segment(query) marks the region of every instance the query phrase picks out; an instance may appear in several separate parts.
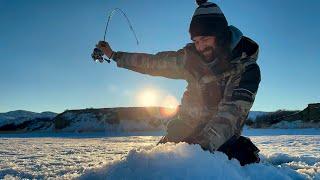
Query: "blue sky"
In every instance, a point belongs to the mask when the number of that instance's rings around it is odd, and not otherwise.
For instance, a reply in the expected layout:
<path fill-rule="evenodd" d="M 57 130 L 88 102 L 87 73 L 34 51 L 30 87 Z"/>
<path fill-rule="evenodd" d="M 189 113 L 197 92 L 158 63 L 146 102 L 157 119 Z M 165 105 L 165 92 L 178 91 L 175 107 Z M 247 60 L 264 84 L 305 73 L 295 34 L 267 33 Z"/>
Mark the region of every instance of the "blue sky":
<path fill-rule="evenodd" d="M 124 10 L 130 19 L 141 43 L 137 46 L 125 20 L 120 14 L 116 14 L 111 21 L 107 38 L 113 49 L 122 51 L 154 53 L 165 50 L 177 50 L 190 41 L 188 30 L 189 24 L 196 5 L 193 0 L 174 1 L 170 0 L 154 1 L 147 0 L 87 1 L 64 0 L 48 1 L 32 0 L 28 1 L 18 0 L 0 0 L 0 112 L 21 109 L 39 112 L 48 111 L 62 112 L 66 109 L 113 107 L 122 106 L 135 106 L 139 105 L 136 98 L 137 94 L 145 89 L 152 89 L 157 90 L 159 96 L 173 96 L 180 100 L 186 87 L 186 81 L 168 79 L 144 75 L 116 67 L 115 63 L 109 64 L 94 63 L 91 59 L 90 55 L 96 42 L 102 39 L 107 18 L 107 14 L 114 8 L 118 7 Z M 320 26 L 320 1 L 274 0 L 263 1 L 241 0 L 220 0 L 211 2 L 217 3 L 225 14 L 230 25 L 238 27 L 244 34 L 257 42 L 260 46 L 260 53 L 258 61 L 262 74 L 262 79 L 255 103 L 252 110 L 273 111 L 279 109 L 302 109 L 309 103 L 320 102 L 319 68 L 320 64 L 319 38 Z"/>

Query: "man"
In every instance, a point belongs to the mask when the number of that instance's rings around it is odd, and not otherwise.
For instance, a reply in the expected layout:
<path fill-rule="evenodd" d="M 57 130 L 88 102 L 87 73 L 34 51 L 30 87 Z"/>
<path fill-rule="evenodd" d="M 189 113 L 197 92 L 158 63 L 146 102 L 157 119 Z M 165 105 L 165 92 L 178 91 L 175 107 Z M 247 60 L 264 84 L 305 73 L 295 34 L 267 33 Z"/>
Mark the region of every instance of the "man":
<path fill-rule="evenodd" d="M 256 62 L 258 55 L 258 45 L 253 41 L 245 36 L 236 28 L 228 25 L 226 18 L 220 9 L 216 4 L 208 2 L 197 3 L 200 6 L 196 9 L 191 21 L 189 30 L 193 43 L 188 44 L 183 48 L 175 52 L 174 51 L 160 52 L 154 55 L 150 54 L 140 53 L 114 52 L 106 42 L 99 42 L 97 48 L 101 49 L 108 57 L 116 61 L 117 66 L 153 76 L 161 76 L 174 79 L 185 79 L 188 83 L 187 89 L 184 93 L 179 111 L 178 119 L 171 121 L 168 126 L 167 135 L 162 138 L 159 143 L 174 142 L 186 142 L 192 144 L 199 144 L 202 148 L 211 152 L 218 150 L 226 153 L 229 158 L 235 158 L 239 160 L 242 165 L 255 162 L 259 162 L 259 158 L 257 154 L 259 150 L 253 145 L 249 139 L 240 136 L 243 126 L 256 95 L 260 81 L 260 72 L 259 67 Z"/>

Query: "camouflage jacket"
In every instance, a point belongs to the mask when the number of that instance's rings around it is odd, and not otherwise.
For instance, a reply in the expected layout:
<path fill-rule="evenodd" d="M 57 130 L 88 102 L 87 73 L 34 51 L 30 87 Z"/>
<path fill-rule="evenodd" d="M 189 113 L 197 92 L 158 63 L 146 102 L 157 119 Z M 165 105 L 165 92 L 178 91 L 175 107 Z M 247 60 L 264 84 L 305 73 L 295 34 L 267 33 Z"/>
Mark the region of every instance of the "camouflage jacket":
<path fill-rule="evenodd" d="M 176 142 L 181 141 L 193 133 L 196 128 L 201 124 L 206 124 L 204 129 L 206 138 L 205 142 L 210 150 L 214 150 L 218 148 L 231 137 L 234 135 L 240 135 L 243 126 L 256 95 L 260 81 L 260 72 L 259 67 L 256 62 L 258 55 L 258 45 L 250 39 L 244 36 L 237 28 L 230 26 L 232 34 L 232 58 L 229 59 L 230 67 L 221 73 L 214 73 L 210 64 L 205 64 L 196 50 L 193 43 L 188 44 L 183 48 L 177 51 L 168 51 L 155 54 L 116 52 L 114 56 L 117 66 L 145 74 L 165 77 L 173 79 L 185 79 L 188 83 L 187 87 L 182 99 L 180 109 L 180 116 L 186 126 L 183 134 L 177 139 L 170 140 Z"/>

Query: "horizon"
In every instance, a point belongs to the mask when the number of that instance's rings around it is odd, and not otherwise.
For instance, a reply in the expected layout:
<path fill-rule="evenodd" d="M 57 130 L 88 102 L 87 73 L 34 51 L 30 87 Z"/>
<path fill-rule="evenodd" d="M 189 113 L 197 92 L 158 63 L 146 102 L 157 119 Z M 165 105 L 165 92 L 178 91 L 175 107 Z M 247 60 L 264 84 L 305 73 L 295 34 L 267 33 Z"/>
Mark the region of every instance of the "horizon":
<path fill-rule="evenodd" d="M 102 39 L 109 11 L 115 8 L 121 8 L 128 16 L 139 39 L 140 45 L 136 46 L 134 37 L 122 15 L 116 13 L 111 20 L 107 35 L 107 40 L 115 51 L 122 51 L 152 53 L 168 50 L 178 50 L 191 41 L 188 32 L 189 23 L 196 7 L 194 0 L 183 3 L 167 1 L 156 3 L 145 0 L 135 3 L 123 0 L 114 2 L 92 1 L 38 1 L 0 0 L 0 21 L 2 22 L 0 48 L 0 112 L 23 110 L 35 112 L 62 112 L 67 109 L 75 109 L 150 106 L 160 105 L 170 107 L 179 104 L 187 83 L 182 80 L 172 80 L 164 78 L 145 75 L 122 69 L 116 67 L 115 62 L 102 64 L 93 62 L 90 55 L 96 43 Z M 230 25 L 234 25 L 242 31 L 244 35 L 256 41 L 260 46 L 260 52 L 258 62 L 260 66 L 262 79 L 254 104 L 250 111 L 272 112 L 280 109 L 291 110 L 303 110 L 308 104 L 320 102 L 319 90 L 320 64 L 316 59 L 320 54 L 318 50 L 320 26 L 317 20 L 320 16 L 320 1 L 310 1 L 306 2 L 285 0 L 281 1 L 272 0 L 267 2 L 245 0 L 241 1 L 226 1 L 218 0 L 213 2 L 217 3 L 224 13 Z"/>
<path fill-rule="evenodd" d="M 6 112 L 0 112 L 0 114 L 5 113 L 19 111 L 24 111 L 38 113 L 50 112 L 60 114 L 67 111 L 75 111 L 79 110 L 94 109 L 101 109 L 118 108 L 157 108 L 155 107 L 162 108 L 167 108 L 169 107 L 153 106 L 126 106 L 121 106 L 119 107 L 115 107 L 99 108 L 94 108 L 88 107 L 90 108 L 74 109 L 66 109 L 60 112 L 50 111 L 33 111 L 20 109 L 8 111 Z M 288 111 L 301 111 L 304 109 L 297 109 L 293 110 L 285 109 L 278 109 L 274 111 L 269 111 L 253 110 L 252 109 L 248 112 L 273 112 L 281 110 Z"/>

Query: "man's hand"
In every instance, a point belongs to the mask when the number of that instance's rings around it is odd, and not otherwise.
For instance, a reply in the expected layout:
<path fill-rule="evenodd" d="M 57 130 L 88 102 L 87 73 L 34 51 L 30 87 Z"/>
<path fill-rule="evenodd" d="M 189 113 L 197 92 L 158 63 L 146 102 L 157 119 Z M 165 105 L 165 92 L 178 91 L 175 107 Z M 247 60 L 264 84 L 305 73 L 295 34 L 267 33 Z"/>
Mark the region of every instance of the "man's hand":
<path fill-rule="evenodd" d="M 97 45 L 95 46 L 98 48 L 103 51 L 104 54 L 110 59 L 112 57 L 113 51 L 108 43 L 104 41 L 99 41 Z"/>

